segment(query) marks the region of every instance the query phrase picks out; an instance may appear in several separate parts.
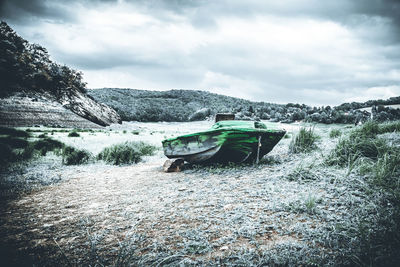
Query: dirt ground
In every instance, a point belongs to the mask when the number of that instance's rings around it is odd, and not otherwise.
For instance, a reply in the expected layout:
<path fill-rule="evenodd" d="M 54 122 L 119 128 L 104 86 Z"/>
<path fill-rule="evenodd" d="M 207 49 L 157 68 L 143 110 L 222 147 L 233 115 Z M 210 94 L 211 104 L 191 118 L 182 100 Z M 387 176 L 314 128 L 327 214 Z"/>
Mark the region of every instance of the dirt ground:
<path fill-rule="evenodd" d="M 271 262 L 287 264 L 306 263 L 318 258 L 318 262 L 331 265 L 338 253 L 329 246 L 329 230 L 334 225 L 350 219 L 349 207 L 366 201 L 357 196 L 358 187 L 351 182 L 351 176 L 344 180 L 345 172 L 318 167 L 323 155 L 329 151 L 335 141 L 327 139 L 327 129 L 322 129 L 320 133 L 323 137 L 319 144 L 320 149 L 308 155 L 292 155 L 287 152 L 290 139 L 285 139 L 258 165 L 246 165 L 222 167 L 189 167 L 181 173 L 164 173 L 161 168 L 164 159 L 161 151 L 155 156 L 135 165 L 118 167 L 98 163 L 66 168 L 58 165 L 44 171 L 58 176 L 59 182 L 40 187 L 17 198 L 4 200 L 1 207 L 1 245 L 3 256 L 13 264 L 19 265 L 35 263 L 39 265 L 89 265 L 93 266 L 110 265 L 120 266 L 129 265 L 255 265 Z M 308 177 L 295 177 L 301 175 L 296 170 L 306 170 L 313 168 Z"/>

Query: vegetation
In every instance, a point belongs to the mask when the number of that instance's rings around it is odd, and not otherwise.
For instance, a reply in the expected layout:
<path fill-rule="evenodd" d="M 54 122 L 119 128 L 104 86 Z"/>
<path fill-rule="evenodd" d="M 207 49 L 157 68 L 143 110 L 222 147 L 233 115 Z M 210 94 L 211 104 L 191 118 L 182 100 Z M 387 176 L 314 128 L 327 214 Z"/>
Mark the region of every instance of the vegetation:
<path fill-rule="evenodd" d="M 151 145 L 147 144 L 143 142 L 125 142 L 120 144 L 119 144 L 108 147 L 104 149 L 97 155 L 97 159 L 116 165 L 128 164 L 135 163 L 139 162 L 142 158 L 142 156 L 153 155 L 157 148 Z"/>
<path fill-rule="evenodd" d="M 385 140 L 377 137 L 377 135 L 389 132 L 396 132 L 399 128 L 400 122 L 394 122 L 380 125 L 376 122 L 371 121 L 364 124 L 363 126 L 352 131 L 348 137 L 340 140 L 334 149 L 327 158 L 326 161 L 327 165 L 352 166 L 358 161 L 366 158 L 372 160 L 377 160 L 384 155 L 393 151 L 393 148 L 386 144 Z"/>
<path fill-rule="evenodd" d="M 342 132 L 338 129 L 332 129 L 329 134 L 329 137 L 332 138 L 336 138 L 341 136 Z"/>
<path fill-rule="evenodd" d="M 76 130 L 72 130 L 74 131 L 69 132 L 68 137 L 80 137 L 80 135 Z"/>
<path fill-rule="evenodd" d="M 44 156 L 49 152 L 53 152 L 62 156 L 62 162 L 67 165 L 74 165 L 87 163 L 92 156 L 90 153 L 85 150 L 80 150 L 70 146 L 67 146 L 63 143 L 57 140 L 47 137 L 47 132 L 39 135 L 37 140 L 29 141 L 26 138 L 31 136 L 28 130 L 26 131 L 19 130 L 12 128 L 1 127 L 0 130 L 0 161 L 2 168 L 7 168 L 12 164 L 31 159 L 37 156 Z M 71 131 L 68 136 L 72 134 L 79 134 L 75 131 Z"/>
<path fill-rule="evenodd" d="M 386 124 L 379 124 L 375 122 L 369 122 L 361 127 L 354 130 L 345 138 L 341 140 L 327 158 L 325 162 L 329 165 L 348 166 L 350 171 L 355 171 L 364 178 L 365 188 L 366 192 L 371 196 L 371 201 L 375 202 L 378 206 L 373 215 L 365 214 L 366 217 L 359 221 L 355 231 L 352 229 L 343 230 L 350 240 L 357 238 L 359 241 L 357 254 L 358 264 L 365 265 L 371 265 L 394 266 L 399 259 L 398 252 L 400 246 L 400 148 L 387 143 L 384 139 L 380 138 L 379 134 L 394 132 L 398 131 L 400 122 L 394 122 Z"/>
<path fill-rule="evenodd" d="M 289 151 L 293 153 L 299 153 L 308 152 L 316 148 L 316 142 L 320 137 L 314 133 L 314 129 L 312 128 L 307 129 L 303 127 L 301 127 L 298 134 L 293 137 L 289 147 Z"/>
<path fill-rule="evenodd" d="M 83 164 L 88 162 L 92 156 L 91 153 L 85 150 L 80 150 L 70 146 L 65 146 L 62 150 L 62 158 L 63 164 L 68 165 L 78 165 Z"/>
<path fill-rule="evenodd" d="M 106 104 L 115 109 L 124 121 L 184 121 L 203 120 L 217 113 L 225 112 L 234 113 L 237 119 L 242 119 L 246 120 L 255 119 L 269 119 L 273 121 L 279 121 L 288 123 L 296 121 L 302 121 L 324 123 L 328 124 L 333 123 L 355 123 L 367 121 L 371 116 L 370 112 L 358 109 L 367 106 L 363 104 L 358 105 L 353 103 L 336 107 L 313 107 L 302 104 L 297 104 L 289 103 L 284 105 L 261 102 L 254 102 L 242 99 L 215 94 L 204 91 L 185 90 L 153 91 L 130 89 L 105 88 L 101 89 L 88 90 L 88 94 L 98 101 Z M 400 119 L 400 109 L 386 108 L 383 106 L 378 106 L 372 111 L 376 120 L 380 121 Z M 389 104 L 400 104 L 400 97 L 396 98 L 391 98 L 386 101 L 369 101 L 369 107 L 382 103 Z"/>
<path fill-rule="evenodd" d="M 82 73 L 69 68 L 69 67 L 57 64 L 50 60 L 49 54 L 45 48 L 37 44 L 32 44 L 27 41 L 16 34 L 17 33 L 2 20 L 0 23 L 0 58 L 2 59 L 0 63 L 0 77 L 2 77 L 2 83 L 0 96 L 4 96 L 19 90 L 24 89 L 30 91 L 47 91 L 57 96 L 60 96 L 73 90 L 77 90 L 82 92 L 86 92 L 86 85 L 82 80 Z"/>

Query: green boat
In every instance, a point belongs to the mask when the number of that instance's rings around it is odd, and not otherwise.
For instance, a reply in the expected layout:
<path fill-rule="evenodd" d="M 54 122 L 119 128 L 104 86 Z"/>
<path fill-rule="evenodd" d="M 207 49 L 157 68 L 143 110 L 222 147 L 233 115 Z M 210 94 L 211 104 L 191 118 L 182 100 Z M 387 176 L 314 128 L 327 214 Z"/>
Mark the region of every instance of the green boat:
<path fill-rule="evenodd" d="M 233 162 L 237 163 L 246 162 L 257 161 L 272 150 L 275 145 L 279 142 L 286 132 L 285 130 L 270 128 L 261 122 L 255 121 L 226 120 L 215 123 L 209 130 L 167 139 L 162 141 L 165 156 L 169 158 L 181 158 L 190 163 L 224 163 Z"/>

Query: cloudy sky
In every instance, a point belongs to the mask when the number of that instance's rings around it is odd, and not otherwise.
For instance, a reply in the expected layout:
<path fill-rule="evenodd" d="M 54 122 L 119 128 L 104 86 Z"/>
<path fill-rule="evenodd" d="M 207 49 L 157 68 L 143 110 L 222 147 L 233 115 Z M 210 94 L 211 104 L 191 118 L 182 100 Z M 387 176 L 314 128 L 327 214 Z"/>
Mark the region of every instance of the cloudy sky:
<path fill-rule="evenodd" d="M 54 60 L 82 71 L 89 88 L 116 87 L 159 90 L 176 89 L 199 89 L 253 100 L 280 103 L 295 102 L 320 105 L 335 105 L 343 102 L 400 96 L 400 0 L 337 0 L 333 1 L 305 0 L 147 0 L 0 0 L 0 18 L 5 21 L 27 40 L 45 46 Z"/>

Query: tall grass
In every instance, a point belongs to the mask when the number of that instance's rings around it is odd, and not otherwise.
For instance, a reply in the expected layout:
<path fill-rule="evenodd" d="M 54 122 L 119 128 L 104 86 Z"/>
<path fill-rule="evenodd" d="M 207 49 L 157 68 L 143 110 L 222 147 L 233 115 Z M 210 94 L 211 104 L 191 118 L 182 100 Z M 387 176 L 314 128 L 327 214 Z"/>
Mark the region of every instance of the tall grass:
<path fill-rule="evenodd" d="M 76 131 L 78 130 L 71 130 L 73 131 L 69 132 L 68 137 L 80 137 L 80 134 Z"/>
<path fill-rule="evenodd" d="M 65 146 L 62 150 L 62 160 L 63 164 L 68 165 L 78 165 L 86 163 L 91 159 L 92 155 L 91 153 L 86 150 L 82 150 L 69 146 Z"/>
<path fill-rule="evenodd" d="M 289 146 L 289 151 L 292 153 L 301 153 L 308 152 L 312 150 L 317 148 L 316 143 L 316 142 L 320 137 L 314 133 L 314 129 L 312 128 L 307 129 L 303 127 L 302 127 L 297 135 L 292 138 L 292 140 Z"/>
<path fill-rule="evenodd" d="M 329 134 L 329 137 L 332 138 L 336 138 L 341 136 L 342 132 L 338 129 L 332 129 Z"/>
<path fill-rule="evenodd" d="M 366 218 L 358 223 L 353 230 L 346 233 L 351 239 L 356 239 L 360 240 L 358 251 L 356 258 L 359 265 L 366 265 L 393 266 L 399 262 L 400 258 L 398 251 L 400 251 L 400 148 L 389 145 L 377 135 L 390 132 L 398 132 L 400 129 L 400 122 L 394 122 L 383 124 L 379 124 L 375 122 L 368 122 L 361 127 L 354 130 L 346 137 L 341 139 L 326 159 L 327 165 L 350 166 L 360 174 L 363 178 L 368 186 L 367 191 L 375 197 L 379 195 L 379 200 L 375 200 L 379 208 L 375 210 L 372 218 Z"/>
<path fill-rule="evenodd" d="M 31 136 L 29 132 L 22 130 L 20 130 L 13 128 L 4 127 L 0 127 L 0 135 L 6 135 L 14 137 L 24 137 L 26 138 Z"/>
<path fill-rule="evenodd" d="M 157 147 L 141 142 L 125 142 L 120 144 L 114 145 L 103 149 L 97 156 L 97 160 L 102 160 L 106 162 L 114 165 L 118 165 L 135 163 L 139 162 L 142 158 L 142 156 L 149 155 L 153 155 Z"/>
<path fill-rule="evenodd" d="M 24 138 L 32 136 L 28 132 L 10 128 L 1 127 L 0 130 L 0 141 L 0 160 L 1 168 L 7 169 L 11 165 L 20 162 L 32 159 L 33 157 L 44 156 L 51 151 L 62 156 L 62 160 L 63 164 L 70 165 L 82 164 L 88 162 L 91 157 L 91 154 L 85 150 L 81 150 L 68 146 L 57 140 L 44 136 L 40 136 L 40 140 L 30 141 L 22 138 Z"/>

